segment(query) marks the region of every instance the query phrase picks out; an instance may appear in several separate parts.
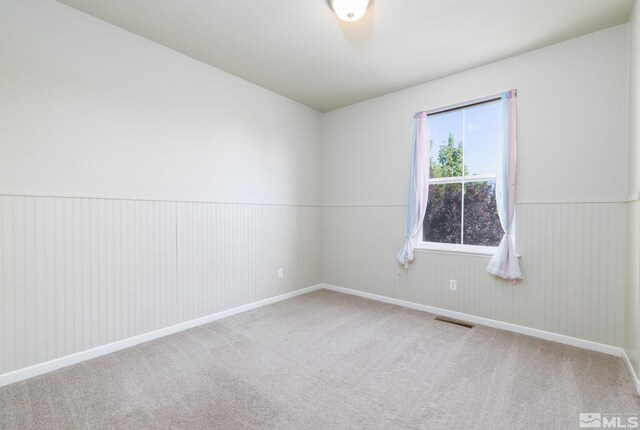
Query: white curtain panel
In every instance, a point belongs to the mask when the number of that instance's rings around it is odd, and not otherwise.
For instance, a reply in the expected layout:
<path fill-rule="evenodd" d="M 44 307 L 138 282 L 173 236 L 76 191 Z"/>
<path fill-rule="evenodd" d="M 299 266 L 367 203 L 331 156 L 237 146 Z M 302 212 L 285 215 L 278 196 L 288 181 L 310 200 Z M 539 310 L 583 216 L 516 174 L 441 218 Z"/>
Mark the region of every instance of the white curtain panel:
<path fill-rule="evenodd" d="M 414 114 L 413 150 L 413 154 L 411 170 L 407 217 L 405 230 L 406 238 L 403 246 L 397 255 L 397 260 L 407 268 L 409 264 L 414 260 L 414 247 L 422 230 L 422 226 L 426 211 L 427 205 L 429 185 L 429 134 L 427 116 L 426 112 L 422 112 Z"/>
<path fill-rule="evenodd" d="M 516 101 L 517 95 L 516 90 L 511 90 L 501 94 L 502 112 L 502 137 L 499 143 L 498 154 L 498 166 L 496 178 L 496 197 L 497 209 L 504 235 L 487 268 L 488 272 L 494 275 L 515 282 L 522 278 L 522 274 L 515 249 L 515 245 L 513 237 L 513 223 L 515 212 L 516 173 Z"/>

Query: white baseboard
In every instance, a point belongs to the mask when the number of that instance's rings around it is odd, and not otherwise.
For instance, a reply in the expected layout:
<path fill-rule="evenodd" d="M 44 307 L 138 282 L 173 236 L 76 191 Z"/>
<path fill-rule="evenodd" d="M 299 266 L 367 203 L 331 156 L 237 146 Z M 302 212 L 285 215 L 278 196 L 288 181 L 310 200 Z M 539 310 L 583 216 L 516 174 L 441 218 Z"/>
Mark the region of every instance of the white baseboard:
<path fill-rule="evenodd" d="M 622 352 L 622 356 L 628 369 L 628 370 L 633 381 L 637 392 L 640 394 L 640 380 L 632 365 L 628 356 L 625 349 L 623 349 Z"/>
<path fill-rule="evenodd" d="M 458 312 L 388 297 L 360 291 L 328 284 L 321 284 L 322 288 L 329 290 L 357 296 L 435 314 L 477 324 L 500 329 L 516 333 L 564 344 L 611 355 L 618 357 L 622 357 L 627 367 L 636 390 L 640 395 L 640 380 L 633 367 L 626 352 L 623 348 L 541 330 L 528 327 L 480 317 Z"/>
<path fill-rule="evenodd" d="M 348 294 L 405 307 L 472 323 L 517 333 L 585 349 L 599 352 L 619 357 L 622 357 L 623 349 L 618 347 L 582 339 L 537 329 L 472 315 L 407 301 L 374 294 L 351 289 L 328 284 L 322 284 L 323 288 L 334 291 Z"/>
<path fill-rule="evenodd" d="M 160 329 L 76 353 L 9 372 L 0 375 L 0 387 L 8 385 L 50 372 L 75 364 L 143 343 L 182 331 L 224 318 L 274 303 L 323 288 L 323 283 L 284 294 L 250 303 L 241 306 Z"/>
<path fill-rule="evenodd" d="M 72 365 L 182 331 L 257 308 L 321 289 L 325 289 L 348 294 L 453 318 L 477 324 L 500 329 L 603 353 L 623 358 L 628 368 L 637 390 L 640 394 L 640 381 L 631 364 L 625 350 L 622 348 L 536 329 L 435 307 L 327 284 L 319 284 L 288 293 L 254 302 L 206 316 L 90 349 L 6 373 L 0 375 L 0 387 L 18 382 Z"/>

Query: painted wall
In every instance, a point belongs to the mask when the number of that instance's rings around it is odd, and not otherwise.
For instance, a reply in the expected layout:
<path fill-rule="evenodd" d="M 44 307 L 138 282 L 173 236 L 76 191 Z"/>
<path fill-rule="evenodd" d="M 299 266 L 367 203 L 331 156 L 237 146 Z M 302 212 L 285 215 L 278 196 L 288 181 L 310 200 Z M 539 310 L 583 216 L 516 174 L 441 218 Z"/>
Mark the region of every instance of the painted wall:
<path fill-rule="evenodd" d="M 81 351 L 320 283 L 322 275 L 320 208 L 296 206 L 68 198 L 0 196 L 0 374 Z M 285 268 L 285 277 L 279 280 L 276 276 L 278 268 Z"/>
<path fill-rule="evenodd" d="M 0 293 L 0 374 L 97 346 L 322 282 L 320 180 L 321 114 L 288 99 L 117 28 L 51 0 L 5 0 L 0 3 Z M 284 279 L 277 279 L 277 268 L 284 268 Z"/>
<path fill-rule="evenodd" d="M 629 173 L 628 184 L 629 202 L 627 206 L 628 227 L 627 276 L 625 308 L 625 338 L 624 347 L 637 375 L 640 375 L 640 200 L 640 182 L 639 178 L 640 172 L 640 54 L 640 6 L 636 0 L 629 24 L 629 140 L 628 149 Z"/>
<path fill-rule="evenodd" d="M 299 104 L 52 1 L 5 0 L 0 5 L 0 167 L 0 373 L 6 372 L 324 281 L 333 284 L 496 319 L 637 350 L 637 336 L 623 340 L 626 224 L 636 208 L 625 204 L 627 133 L 637 133 L 627 117 L 627 25 L 613 28 L 322 115 Z M 409 272 L 398 271 L 394 258 L 402 241 L 413 112 L 498 92 L 512 87 L 519 91 L 518 245 L 527 279 L 515 288 L 485 274 L 486 257 L 422 252 Z M 450 278 L 458 279 L 458 292 L 450 293 L 446 287 Z M 284 280 L 274 276 L 280 266 L 286 270 Z"/>
<path fill-rule="evenodd" d="M 624 309 L 627 139 L 628 25 L 622 25 L 325 114 L 323 128 L 324 253 L 325 279 L 327 283 L 559 333 L 616 346 L 623 345 Z M 518 135 L 517 238 L 525 279 L 518 287 L 495 279 L 485 272 L 488 257 L 420 251 L 409 271 L 399 270 L 394 258 L 402 243 L 410 157 L 413 113 L 496 93 L 512 88 L 518 89 Z M 458 292 L 448 291 L 448 279 L 458 279 Z"/>
<path fill-rule="evenodd" d="M 321 121 L 319 113 L 274 93 L 58 3 L 45 0 L 6 0 L 0 6 L 0 60 L 2 65 L 0 111 L 3 122 L 0 132 L 0 191 L 60 195 L 150 197 L 193 200 L 317 205 L 320 201 L 319 152 Z"/>

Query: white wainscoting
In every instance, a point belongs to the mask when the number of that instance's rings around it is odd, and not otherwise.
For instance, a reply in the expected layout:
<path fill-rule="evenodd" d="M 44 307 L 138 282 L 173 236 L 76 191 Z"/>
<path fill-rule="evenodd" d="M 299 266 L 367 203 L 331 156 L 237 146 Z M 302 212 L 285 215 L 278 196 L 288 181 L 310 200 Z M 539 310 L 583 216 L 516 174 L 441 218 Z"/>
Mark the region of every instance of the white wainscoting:
<path fill-rule="evenodd" d="M 322 278 L 321 206 L 305 206 L 205 203 L 168 201 L 22 196 L 1 195 L 0 200 L 0 374 L 73 354 L 320 283 Z M 278 268 L 284 268 L 284 278 L 277 279 Z"/>
<path fill-rule="evenodd" d="M 625 234 L 626 212 L 625 203 L 528 203 L 517 206 L 517 245 L 525 278 L 516 286 L 493 277 L 484 271 L 490 257 L 418 250 L 415 261 L 406 272 L 396 263 L 395 256 L 403 241 L 406 210 L 404 206 L 336 206 L 324 208 L 324 282 L 355 290 L 532 328 L 617 347 L 623 346 L 625 262 L 626 239 Z M 457 291 L 449 291 L 449 279 L 458 280 Z"/>
<path fill-rule="evenodd" d="M 627 250 L 626 261 L 627 279 L 625 295 L 625 309 L 624 346 L 627 358 L 634 371 L 635 375 L 640 374 L 640 201 L 638 201 L 637 196 L 631 196 L 626 206 L 627 210 L 627 223 L 626 238 Z"/>
<path fill-rule="evenodd" d="M 626 236 L 625 203 L 518 204 L 517 234 L 525 280 L 517 286 L 495 279 L 484 271 L 489 257 L 419 251 L 416 261 L 406 273 L 394 260 L 402 240 L 405 206 L 327 207 L 80 198 L 8 196 L 0 196 L 0 374 L 63 357 L 324 282 L 347 288 L 619 347 L 623 345 L 623 322 Z M 452 293 L 448 288 L 449 278 L 458 280 L 458 290 Z M 286 271 L 283 280 L 276 277 L 278 267 Z"/>

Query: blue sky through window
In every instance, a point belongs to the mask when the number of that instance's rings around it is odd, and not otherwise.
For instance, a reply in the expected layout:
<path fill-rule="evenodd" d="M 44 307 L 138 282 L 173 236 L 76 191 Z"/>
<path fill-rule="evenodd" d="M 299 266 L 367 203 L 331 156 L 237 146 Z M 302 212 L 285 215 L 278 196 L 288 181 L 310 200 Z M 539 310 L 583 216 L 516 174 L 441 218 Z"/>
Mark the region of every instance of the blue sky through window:
<path fill-rule="evenodd" d="M 428 116 L 430 139 L 434 142 L 431 151 L 431 158 L 437 162 L 440 147 L 447 144 L 449 133 L 453 134 L 456 145 L 463 140 L 463 126 L 464 128 L 464 159 L 470 175 L 487 174 L 495 174 L 497 165 L 497 150 L 500 114 L 500 102 L 497 100 L 470 107 Z"/>

